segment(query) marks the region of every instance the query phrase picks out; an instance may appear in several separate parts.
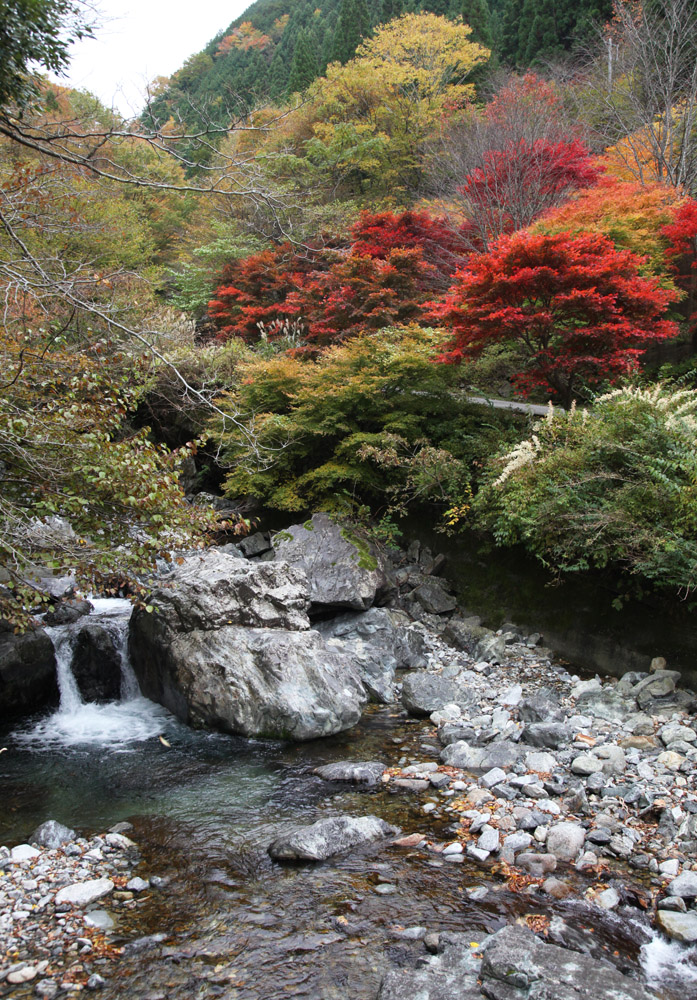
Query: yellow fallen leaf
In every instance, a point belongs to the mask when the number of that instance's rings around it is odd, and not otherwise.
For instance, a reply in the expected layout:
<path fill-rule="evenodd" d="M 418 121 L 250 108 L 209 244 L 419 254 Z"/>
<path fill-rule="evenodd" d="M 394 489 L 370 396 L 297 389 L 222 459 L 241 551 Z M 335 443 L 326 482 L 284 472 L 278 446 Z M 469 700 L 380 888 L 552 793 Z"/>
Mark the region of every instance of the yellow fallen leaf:
<path fill-rule="evenodd" d="M 159 739 L 163 746 L 167 747 L 171 747 L 171 744 L 161 735 L 160 734 Z"/>

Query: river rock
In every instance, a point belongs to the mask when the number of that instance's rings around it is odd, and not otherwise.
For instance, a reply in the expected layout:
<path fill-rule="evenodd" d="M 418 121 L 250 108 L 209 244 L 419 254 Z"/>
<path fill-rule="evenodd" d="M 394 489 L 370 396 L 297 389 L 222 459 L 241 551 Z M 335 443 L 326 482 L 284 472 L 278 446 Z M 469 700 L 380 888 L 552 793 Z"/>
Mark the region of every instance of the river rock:
<path fill-rule="evenodd" d="M 75 623 L 81 618 L 90 614 L 94 606 L 88 600 L 68 599 L 59 602 L 42 616 L 44 624 L 51 627 Z"/>
<path fill-rule="evenodd" d="M 520 758 L 522 752 L 518 745 L 506 740 L 494 742 L 485 747 L 473 747 L 466 742 L 461 740 L 445 747 L 440 756 L 442 763 L 476 773 L 485 773 L 493 768 L 499 768 L 506 769 L 512 767 Z"/>
<path fill-rule="evenodd" d="M 682 898 L 691 899 L 697 898 L 697 872 L 688 870 L 684 872 L 676 878 L 672 880 L 667 889 L 667 893 L 672 896 L 677 896 Z"/>
<path fill-rule="evenodd" d="M 490 633 L 482 638 L 477 644 L 472 655 L 475 660 L 488 662 L 492 664 L 498 664 L 502 663 L 506 655 L 506 644 L 505 637 Z"/>
<path fill-rule="evenodd" d="M 564 721 L 564 713 L 555 694 L 548 689 L 544 688 L 521 701 L 518 707 L 520 721 L 528 723 L 539 723 L 560 722 Z"/>
<path fill-rule="evenodd" d="M 636 715 L 636 703 L 633 697 L 625 697 L 609 684 L 597 689 L 587 690 L 577 698 L 576 707 L 577 713 L 588 714 L 607 721 L 624 720 Z"/>
<path fill-rule="evenodd" d="M 99 702 L 119 700 L 121 689 L 121 652 L 118 640 L 113 632 L 98 623 L 87 621 L 76 627 L 78 631 L 74 642 L 71 669 L 83 700 L 87 702 Z"/>
<path fill-rule="evenodd" d="M 471 703 L 472 696 L 463 683 L 456 678 L 450 678 L 428 671 L 422 670 L 407 674 L 403 680 L 402 695 L 402 703 L 410 714 L 421 716 L 429 715 L 433 712 L 451 704 L 464 705 Z"/>
<path fill-rule="evenodd" d="M 697 912 L 691 911 L 684 913 L 661 909 L 657 911 L 656 919 L 659 926 L 669 937 L 685 943 L 694 943 L 697 939 Z"/>
<path fill-rule="evenodd" d="M 456 648 L 473 656 L 478 644 L 481 640 L 494 634 L 490 629 L 482 627 L 478 618 L 465 619 L 452 618 L 447 624 L 442 634 L 443 639 Z"/>
<path fill-rule="evenodd" d="M 275 861 L 294 861 L 299 860 L 320 861 L 362 845 L 387 838 L 398 834 L 399 830 L 374 815 L 360 817 L 342 816 L 319 820 L 310 826 L 297 828 L 289 833 L 278 837 L 268 848 L 268 853 Z"/>
<path fill-rule="evenodd" d="M 73 842 L 77 836 L 75 831 L 60 823 L 54 820 L 49 820 L 38 826 L 30 838 L 31 842 L 50 849 L 54 849 L 60 847 L 65 843 Z"/>
<path fill-rule="evenodd" d="M 55 898 L 56 905 L 67 904 L 78 907 L 87 906 L 112 892 L 114 888 L 114 882 L 107 878 L 100 878 L 71 884 L 59 890 Z"/>
<path fill-rule="evenodd" d="M 437 578 L 428 577 L 411 593 L 425 611 L 430 614 L 439 615 L 447 613 L 453 610 L 458 606 L 455 598 L 449 591 L 443 581 Z"/>
<path fill-rule="evenodd" d="M 584 828 L 577 823 L 569 822 L 561 822 L 552 826 L 547 835 L 546 844 L 547 852 L 564 861 L 572 861 L 576 858 L 584 843 L 586 834 Z"/>
<path fill-rule="evenodd" d="M 516 865 L 522 869 L 537 877 L 548 874 L 555 871 L 557 866 L 557 859 L 555 855 L 548 853 L 525 852 L 518 855 L 516 859 Z"/>
<path fill-rule="evenodd" d="M 478 962 L 474 956 L 465 935 L 442 933 L 438 936 L 437 946 L 434 940 L 426 943 L 440 952 L 422 968 L 390 970 L 383 980 L 378 996 L 378 1000 L 460 1000 L 482 1000 L 482 995 L 477 984 Z"/>
<path fill-rule="evenodd" d="M 211 727 L 248 736 L 261 736 L 301 741 L 326 736 L 352 727 L 358 722 L 366 697 L 361 679 L 349 656 L 329 647 L 316 631 L 292 632 L 272 629 L 225 627 L 215 631 L 199 630 L 172 635 L 165 630 L 153 639 L 150 623 L 141 615 L 137 617 L 132 659 L 144 695 L 161 704 L 190 725 Z M 143 621 L 148 632 L 137 631 Z"/>
<path fill-rule="evenodd" d="M 372 608 L 365 612 L 356 614 L 345 614 L 314 626 L 330 646 L 349 653 L 360 672 L 364 684 L 370 696 L 378 702 L 388 703 L 395 700 L 394 678 L 396 669 L 424 667 L 427 663 L 425 642 L 422 632 L 410 627 L 410 620 L 404 612 L 385 608 Z"/>
<path fill-rule="evenodd" d="M 17 636 L 12 629 L 0 622 L 0 717 L 7 718 L 35 711 L 45 706 L 58 702 L 58 691 L 55 655 L 52 641 L 43 629 L 31 629 Z"/>
<path fill-rule="evenodd" d="M 574 774 L 585 777 L 603 771 L 603 764 L 594 754 L 580 754 L 571 762 L 571 770 Z"/>
<path fill-rule="evenodd" d="M 565 724 L 558 722 L 542 722 L 540 723 L 532 723 L 525 726 L 522 736 L 523 741 L 535 747 L 547 747 L 556 749 L 570 742 L 572 735 L 570 728 Z"/>
<path fill-rule="evenodd" d="M 148 598 L 148 603 L 156 609 L 150 614 L 143 608 L 136 609 L 131 620 L 131 647 L 138 656 L 139 640 L 156 639 L 165 629 L 173 633 L 215 630 L 229 625 L 297 630 L 308 629 L 309 589 L 307 579 L 301 569 L 279 562 L 249 562 L 211 548 L 205 552 L 187 557 L 159 582 Z"/>
<path fill-rule="evenodd" d="M 495 934 L 484 943 L 481 973 L 484 995 L 499 1000 L 522 1000 L 598 1000 L 604 998 L 615 1000 L 656 1000 L 655 996 L 635 980 L 623 975 L 610 963 L 552 944 L 542 943 L 529 929 L 512 924 Z"/>
<path fill-rule="evenodd" d="M 314 772 L 326 781 L 337 781 L 372 786 L 379 783 L 387 766 L 380 761 L 359 762 L 341 761 L 318 767 Z"/>
<path fill-rule="evenodd" d="M 305 573 L 309 582 L 309 593 L 313 608 L 318 610 L 330 608 L 365 610 L 374 603 L 378 588 L 384 580 L 384 574 L 369 546 L 323 513 L 319 513 L 303 524 L 294 525 L 274 537 L 273 544 L 277 559 L 284 560 Z"/>

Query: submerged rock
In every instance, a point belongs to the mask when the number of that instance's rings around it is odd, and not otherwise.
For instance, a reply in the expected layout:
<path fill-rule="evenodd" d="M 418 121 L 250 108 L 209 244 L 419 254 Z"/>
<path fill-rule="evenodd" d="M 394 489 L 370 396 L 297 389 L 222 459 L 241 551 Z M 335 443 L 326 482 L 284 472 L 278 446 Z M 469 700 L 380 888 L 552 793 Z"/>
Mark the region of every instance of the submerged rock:
<path fill-rule="evenodd" d="M 275 861 L 292 861 L 301 860 L 316 861 L 323 860 L 361 845 L 384 839 L 397 834 L 399 830 L 374 815 L 359 817 L 343 816 L 319 820 L 310 826 L 298 828 L 276 839 L 268 848 L 268 853 Z"/>
<path fill-rule="evenodd" d="M 610 963 L 551 944 L 543 943 L 528 929 L 513 924 L 496 933 L 484 944 L 481 971 L 482 991 L 485 996 L 510 1000 L 531 1000 L 535 998 L 554 1000 L 597 1000 L 604 998 L 615 1000 L 656 1000 L 655 995 L 634 980 L 622 974 Z"/>
<path fill-rule="evenodd" d="M 367 544 L 333 521 L 328 515 L 319 513 L 303 524 L 294 525 L 274 537 L 273 544 L 277 560 L 284 560 L 305 573 L 309 581 L 310 600 L 315 609 L 340 608 L 362 611 L 370 607 L 375 601 L 377 590 L 384 578 L 375 556 Z"/>

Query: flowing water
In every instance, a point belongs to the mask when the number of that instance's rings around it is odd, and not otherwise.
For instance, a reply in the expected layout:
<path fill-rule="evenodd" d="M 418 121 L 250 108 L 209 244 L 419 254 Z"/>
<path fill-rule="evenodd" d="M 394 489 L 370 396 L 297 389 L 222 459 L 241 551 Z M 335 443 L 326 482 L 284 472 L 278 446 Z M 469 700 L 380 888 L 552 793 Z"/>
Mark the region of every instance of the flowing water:
<path fill-rule="evenodd" d="M 265 849 L 282 827 L 340 813 L 377 814 L 408 832 L 421 831 L 438 840 L 448 839 L 448 830 L 423 816 L 421 797 L 382 789 L 361 792 L 328 785 L 311 773 L 317 765 L 343 759 L 380 759 L 391 765 L 436 758 L 432 728 L 384 706 L 369 708 L 357 729 L 331 738 L 297 746 L 193 731 L 139 694 L 126 654 L 127 607 L 123 602 L 95 602 L 94 618 L 117 634 L 122 655 L 122 700 L 105 704 L 84 703 L 70 669 L 74 625 L 51 630 L 58 658 L 61 701 L 58 710 L 1 733 L 0 777 L 4 807 L 0 814 L 0 843 L 22 843 L 39 823 L 50 817 L 85 832 L 100 832 L 119 821 L 128 820 L 145 859 L 139 873 L 162 875 L 166 883 L 135 910 L 117 909 L 117 938 L 125 947 L 101 996 L 122 1000 L 188 1000 L 221 996 L 228 1000 L 373 1000 L 385 971 L 395 966 L 412 967 L 424 956 L 423 942 L 411 938 L 411 927 L 464 932 L 475 947 L 485 934 L 534 913 L 552 917 L 549 938 L 609 959 L 625 971 L 648 980 L 663 1000 L 684 1000 L 696 991 L 697 971 L 694 952 L 656 936 L 638 910 L 606 914 L 578 899 L 557 903 L 507 882 L 503 871 L 447 862 L 433 854 L 377 844 L 320 865 L 279 866 L 270 861 Z M 582 892 L 589 883 L 571 872 L 564 874 Z M 626 885 L 630 876 L 618 867 L 615 876 Z M 385 883 L 393 887 L 386 895 L 376 890 Z"/>

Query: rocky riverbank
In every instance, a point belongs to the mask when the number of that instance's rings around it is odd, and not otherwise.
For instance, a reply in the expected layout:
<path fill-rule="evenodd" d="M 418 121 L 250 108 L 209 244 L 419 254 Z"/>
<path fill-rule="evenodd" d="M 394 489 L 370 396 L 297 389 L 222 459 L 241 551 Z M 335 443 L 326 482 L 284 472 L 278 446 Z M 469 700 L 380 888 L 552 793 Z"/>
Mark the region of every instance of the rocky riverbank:
<path fill-rule="evenodd" d="M 111 831 L 88 839 L 53 821 L 48 821 L 36 830 L 28 843 L 9 848 L 0 846 L 0 936 L 2 940 L 0 963 L 0 993 L 29 992 L 44 1000 L 59 996 L 73 995 L 83 990 L 98 991 L 106 985 L 111 966 L 121 952 L 111 942 L 111 933 L 117 925 L 119 912 L 133 909 L 146 900 L 158 879 L 147 880 L 132 874 L 140 859 L 137 845 L 122 831 L 130 829 L 130 823 L 120 824 Z"/>

